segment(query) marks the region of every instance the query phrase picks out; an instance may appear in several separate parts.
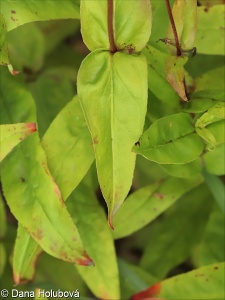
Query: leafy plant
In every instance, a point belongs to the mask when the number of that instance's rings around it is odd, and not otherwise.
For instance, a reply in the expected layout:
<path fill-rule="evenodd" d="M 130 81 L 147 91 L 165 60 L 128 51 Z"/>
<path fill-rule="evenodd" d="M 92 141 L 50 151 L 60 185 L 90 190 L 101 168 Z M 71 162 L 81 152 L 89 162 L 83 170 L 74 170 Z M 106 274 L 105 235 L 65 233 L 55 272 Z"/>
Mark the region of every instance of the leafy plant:
<path fill-rule="evenodd" d="M 0 82 L 1 134 L 0 263 L 1 289 L 12 290 L 14 283 L 19 294 L 27 291 L 37 299 L 49 298 L 49 291 L 60 291 L 63 296 L 79 294 L 82 299 L 155 299 L 224 299 L 224 148 L 225 144 L 224 77 L 224 1 L 192 0 L 110 0 L 18 1 L 2 0 L 0 14 Z"/>

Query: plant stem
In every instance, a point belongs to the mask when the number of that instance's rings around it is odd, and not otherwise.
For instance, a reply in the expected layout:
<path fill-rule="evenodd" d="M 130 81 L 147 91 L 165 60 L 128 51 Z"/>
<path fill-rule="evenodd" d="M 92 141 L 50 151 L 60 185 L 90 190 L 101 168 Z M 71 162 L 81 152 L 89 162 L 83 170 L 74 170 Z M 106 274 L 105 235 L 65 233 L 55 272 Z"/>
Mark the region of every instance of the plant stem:
<path fill-rule="evenodd" d="M 177 51 L 177 56 L 181 56 L 182 55 L 182 51 L 180 45 L 178 36 L 174 20 L 169 0 L 165 0 L 168 13 L 170 21 L 171 24 L 174 37 Z"/>
<path fill-rule="evenodd" d="M 108 34 L 110 46 L 110 52 L 113 53 L 117 52 L 117 49 L 114 38 L 113 25 L 113 0 L 108 0 Z"/>

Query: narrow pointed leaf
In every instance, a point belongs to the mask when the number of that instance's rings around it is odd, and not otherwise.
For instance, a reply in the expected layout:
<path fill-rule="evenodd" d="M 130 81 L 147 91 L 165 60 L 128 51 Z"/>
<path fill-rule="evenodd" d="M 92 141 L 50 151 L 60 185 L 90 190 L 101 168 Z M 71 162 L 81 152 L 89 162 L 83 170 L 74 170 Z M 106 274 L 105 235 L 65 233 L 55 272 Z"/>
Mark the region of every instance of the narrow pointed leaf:
<path fill-rule="evenodd" d="M 36 131 L 36 124 L 34 123 L 19 123 L 15 124 L 10 124 L 0 125 L 0 139 L 1 144 L 0 161 L 2 161 L 11 150 L 18 144 L 28 136 L 34 132 Z"/>
<path fill-rule="evenodd" d="M 184 194 L 200 184 L 203 180 L 200 176 L 192 179 L 182 179 L 170 178 L 160 183 L 156 183 L 140 189 L 135 192 L 129 196 L 117 214 L 115 218 L 115 230 L 113 234 L 116 239 L 127 236 L 138 230 L 146 225 L 153 220 L 172 205 Z"/>
<path fill-rule="evenodd" d="M 138 52 L 144 47 L 149 39 L 151 28 L 151 9 L 149 0 L 130 0 L 129 4 L 123 0 L 114 0 L 113 18 L 114 30 L 114 37 L 116 45 L 118 49 L 126 49 L 132 52 Z M 97 1 L 99 0 L 83 0 L 81 3 L 81 30 L 84 42 L 91 51 L 101 48 L 108 49 L 110 48 L 109 44 L 107 16 L 108 7 L 107 4 L 107 0 Z"/>
<path fill-rule="evenodd" d="M 200 186 L 190 191 L 184 195 L 182 197 L 175 205 L 165 212 L 164 216 L 161 221 L 154 224 L 146 247 L 140 263 L 141 267 L 160 280 L 166 277 L 169 271 L 183 262 L 190 256 L 193 248 L 200 240 L 203 234 L 212 206 L 211 195 L 205 185 L 200 185 Z M 200 210 L 202 214 L 198 214 Z"/>
<path fill-rule="evenodd" d="M 36 21 L 40 21 L 56 19 L 75 19 L 79 18 L 79 0 L 72 1 L 74 0 L 54 1 L 50 0 L 40 1 L 33 0 L 15 1 L 5 0 L 1 2 L 1 11 L 5 19 L 7 28 L 8 31 L 13 29 L 26 23 Z"/>
<path fill-rule="evenodd" d="M 138 140 L 142 132 L 145 118 L 147 102 L 147 68 L 145 58 L 141 55 L 128 55 L 118 52 L 113 55 L 107 52 L 101 52 L 95 51 L 84 60 L 79 71 L 78 78 L 78 92 L 86 119 L 91 133 L 94 146 L 98 176 L 102 192 L 108 206 L 110 224 L 113 216 L 127 195 L 131 186 L 132 182 L 135 160 L 135 154 L 131 151 L 133 146 Z"/>
<path fill-rule="evenodd" d="M 93 267 L 87 268 L 76 266 L 79 273 L 95 296 L 101 299 L 120 299 L 119 281 L 119 277 L 117 265 L 116 256 L 113 240 L 110 229 L 107 224 L 105 213 L 99 203 L 93 191 L 93 187 L 85 183 L 82 182 L 71 195 L 66 203 L 69 211 L 72 215 L 77 226 L 86 249 L 92 258 L 95 264 Z"/>
<path fill-rule="evenodd" d="M 186 94 L 184 80 L 184 65 L 187 61 L 187 58 L 174 56 L 170 56 L 172 57 L 168 57 L 165 62 L 165 66 L 166 76 L 168 81 L 177 93 L 184 101 L 188 101 Z"/>
<path fill-rule="evenodd" d="M 44 151 L 43 151 L 38 136 L 35 132 L 30 138 L 25 140 L 15 149 L 14 153 L 8 156 L 3 162 L 1 171 L 3 191 L 8 204 L 12 212 L 19 222 L 28 230 L 30 234 L 41 246 L 44 250 L 52 255 L 70 262 L 86 265 L 92 262 L 86 254 L 76 228 L 69 214 L 61 197 L 60 191 L 49 171 Z M 35 110 L 33 100 L 31 96 L 18 79 L 9 75 L 6 70 L 2 69 L 1 78 L 1 98 L 0 96 L 1 115 L 3 122 L 30 122 L 35 120 Z M 21 111 L 21 107 L 27 108 Z"/>
<path fill-rule="evenodd" d="M 17 286 L 21 281 L 26 280 L 25 281 L 34 279 L 33 278 L 35 273 L 35 265 L 38 258 L 43 250 L 42 249 L 36 241 L 28 234 L 26 229 L 20 224 L 18 226 L 16 243 L 15 243 L 13 255 L 13 272 L 14 282 Z"/>
<path fill-rule="evenodd" d="M 175 23 L 178 36 L 179 42 L 183 50 L 190 50 L 194 45 L 195 38 L 197 29 L 197 0 L 176 0 L 173 6 L 172 12 Z M 172 40 L 174 40 L 174 37 L 171 25 L 170 24 L 167 37 Z M 173 53 L 175 54 L 176 49 L 177 48 L 173 47 Z"/>
<path fill-rule="evenodd" d="M 85 175 L 94 160 L 94 154 L 91 137 L 79 103 L 78 97 L 74 97 L 74 99 L 66 105 L 64 109 L 60 112 L 51 124 L 44 136 L 42 140 L 42 144 L 47 156 L 48 164 L 52 174 L 62 193 L 62 195 L 65 200 L 76 187 Z"/>
<path fill-rule="evenodd" d="M 195 133 L 195 129 L 191 118 L 188 114 L 182 113 L 177 114 L 165 117 L 158 120 L 153 123 L 148 130 L 144 132 L 139 141 L 139 143 L 134 146 L 133 150 L 137 153 L 142 155 L 148 159 L 162 164 L 181 164 L 190 162 L 196 159 L 202 152 L 204 148 L 204 145 L 200 137 Z"/>
<path fill-rule="evenodd" d="M 224 292 L 224 274 L 225 268 L 224 263 L 218 263 L 213 265 L 205 266 L 200 268 L 184 274 L 178 275 L 156 284 L 145 290 L 135 295 L 131 298 L 133 300 L 150 299 L 188 299 L 209 300 L 214 299 L 223 300 L 225 295 Z"/>

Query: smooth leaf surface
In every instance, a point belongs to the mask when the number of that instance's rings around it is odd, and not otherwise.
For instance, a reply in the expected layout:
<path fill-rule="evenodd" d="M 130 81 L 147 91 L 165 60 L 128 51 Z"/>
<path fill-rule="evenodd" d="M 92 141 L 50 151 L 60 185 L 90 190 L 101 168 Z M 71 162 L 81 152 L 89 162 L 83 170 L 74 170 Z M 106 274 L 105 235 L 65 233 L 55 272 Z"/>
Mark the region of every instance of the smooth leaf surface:
<path fill-rule="evenodd" d="M 114 37 L 117 48 L 126 50 L 133 52 L 138 52 L 146 45 L 150 35 L 151 29 L 151 9 L 149 0 L 130 0 L 128 5 L 127 1 L 119 0 L 114 0 L 113 19 Z M 107 14 L 108 8 L 106 0 L 100 2 L 97 0 L 83 0 L 81 3 L 81 30 L 84 42 L 91 51 L 101 48 L 106 49 L 110 49 L 108 31 Z"/>
<path fill-rule="evenodd" d="M 131 298 L 132 300 L 151 299 L 182 299 L 196 299 L 201 300 L 214 299 L 223 300 L 225 295 L 224 292 L 224 263 L 218 263 L 213 265 L 205 266 L 200 268 L 184 274 L 178 275 L 156 284 L 152 286 L 146 290 L 139 293 L 135 295 Z"/>
<path fill-rule="evenodd" d="M 202 163 L 200 158 L 197 158 L 197 159 L 189 163 L 185 164 L 164 164 L 160 167 L 170 175 L 174 177 L 183 178 L 190 178 L 196 175 L 201 173 L 202 167 Z"/>
<path fill-rule="evenodd" d="M 29 135 L 36 131 L 36 124 L 34 123 L 19 123 L 15 124 L 10 124 L 0 125 L 0 141 L 1 145 L 0 160 L 1 162 L 11 150 Z"/>
<path fill-rule="evenodd" d="M 2 195 L 0 192 L 0 238 L 2 239 L 4 236 L 6 232 L 7 226 L 6 212 L 5 205 L 3 201 Z"/>
<path fill-rule="evenodd" d="M 218 207 L 216 206 L 214 210 L 212 210 L 211 214 L 204 233 L 202 241 L 200 245 L 200 250 L 198 254 L 198 266 L 201 266 L 219 262 L 223 262 L 225 260 L 224 247 L 225 246 L 224 241 L 224 235 L 225 231 L 224 226 L 224 215 Z"/>
<path fill-rule="evenodd" d="M 204 146 L 202 141 L 199 136 L 195 133 L 195 129 L 192 123 L 191 117 L 187 114 L 183 113 L 168 116 L 160 119 L 154 122 L 147 131 L 144 132 L 139 141 L 133 148 L 134 152 L 142 155 L 148 159 L 162 164 L 181 164 L 190 162 L 194 160 L 202 153 Z"/>
<path fill-rule="evenodd" d="M 147 45 L 142 51 L 142 53 L 146 56 L 148 65 L 148 84 L 149 88 L 155 96 L 168 106 L 175 107 L 177 107 L 179 102 L 179 96 L 170 84 L 166 78 L 164 62 L 168 56 L 169 55 L 165 54 L 160 51 L 149 45 Z M 152 102 L 150 102 L 150 106 L 152 106 Z"/>
<path fill-rule="evenodd" d="M 6 261 L 7 257 L 5 248 L 3 243 L 1 241 L 0 243 L 0 258 L 1 256 L 0 265 L 0 279 L 2 276 L 6 265 Z"/>
<path fill-rule="evenodd" d="M 45 134 L 42 139 L 42 144 L 47 157 L 49 167 L 53 176 L 61 191 L 63 197 L 65 200 L 81 181 L 90 167 L 94 160 L 94 152 L 92 148 L 92 143 L 90 134 L 77 96 L 76 96 L 60 112 L 54 120 Z"/>
<path fill-rule="evenodd" d="M 6 33 L 7 31 L 6 27 L 6 23 L 2 14 L 0 12 L 0 65 L 8 65 L 10 63 L 9 60 L 8 51 L 8 47 L 6 39 Z"/>
<path fill-rule="evenodd" d="M 175 205 L 165 212 L 165 214 L 160 222 L 156 223 L 152 230 L 146 247 L 140 263 L 141 267 L 160 280 L 164 279 L 170 270 L 184 261 L 190 254 L 192 249 L 199 241 L 204 231 L 212 205 L 211 196 L 205 185 L 201 185 L 185 194 Z M 202 214 L 198 214 L 200 210 Z"/>
<path fill-rule="evenodd" d="M 138 140 L 142 132 L 147 107 L 147 68 L 145 58 L 141 55 L 135 55 L 133 56 L 118 52 L 113 55 L 107 52 L 103 52 L 95 51 L 87 56 L 83 62 L 79 71 L 78 78 L 78 94 L 92 137 L 95 152 L 98 177 L 101 189 L 104 197 L 107 203 L 109 215 L 109 222 L 112 227 L 112 218 L 116 211 L 122 203 L 127 195 L 131 186 L 132 182 L 135 160 L 135 154 L 131 151 L 133 146 Z"/>
<path fill-rule="evenodd" d="M 225 188 L 224 184 L 220 178 L 203 170 L 202 174 L 203 174 L 205 181 L 214 198 L 221 210 L 225 213 Z"/>
<path fill-rule="evenodd" d="M 212 105 L 213 107 L 213 100 L 209 98 L 196 98 L 192 99 L 184 105 L 182 109 L 184 112 L 195 113 L 202 113 L 209 109 Z"/>
<path fill-rule="evenodd" d="M 183 50 L 190 50 L 194 45 L 197 27 L 197 0 L 185 0 L 187 1 L 176 0 L 173 6 L 172 12 L 180 44 Z M 174 40 L 174 37 L 171 25 L 170 24 L 167 37 L 171 40 Z M 175 54 L 176 49 L 177 48 L 173 47 L 173 54 Z"/>
<path fill-rule="evenodd" d="M 165 68 L 167 80 L 177 93 L 184 101 L 188 101 L 188 100 L 185 89 L 184 78 L 184 65 L 187 61 L 187 58 L 174 56 L 171 56 L 166 59 L 165 64 Z"/>
<path fill-rule="evenodd" d="M 17 27 L 30 22 L 36 21 L 40 21 L 56 19 L 75 19 L 79 18 L 79 0 L 71 1 L 73 0 L 55 1 L 50 0 L 40 1 L 33 0 L 15 1 L 5 0 L 1 2 L 1 11 L 5 19 L 6 23 L 7 30 L 9 31 Z"/>
<path fill-rule="evenodd" d="M 99 204 L 94 194 L 90 185 L 82 182 L 74 192 L 72 193 L 67 202 L 67 206 L 69 211 L 73 217 L 78 229 L 85 247 L 92 258 L 95 265 L 89 268 L 79 267 L 77 265 L 77 269 L 81 276 L 94 294 L 99 298 L 104 299 L 120 299 L 119 280 L 115 250 L 113 240 L 110 229 L 107 225 L 106 218 L 103 208 Z"/>
<path fill-rule="evenodd" d="M 25 228 L 20 224 L 18 225 L 17 234 L 16 243 L 15 243 L 13 255 L 13 266 L 14 282 L 17 286 L 21 281 L 26 280 L 32 280 L 34 276 L 36 262 L 39 256 L 43 250 L 41 248 L 37 242 L 30 236 Z"/>
<path fill-rule="evenodd" d="M 203 75 L 196 78 L 193 85 L 195 89 L 194 91 L 196 96 L 196 94 L 202 98 L 203 97 L 211 97 L 212 99 L 219 100 L 224 102 L 225 100 L 224 96 L 225 94 L 224 83 L 225 81 L 224 64 L 222 66 L 215 68 L 214 68 L 208 72 L 204 73 Z"/>
<path fill-rule="evenodd" d="M 170 178 L 160 183 L 159 182 L 140 189 L 135 192 L 128 197 L 119 211 L 115 218 L 115 231 L 113 232 L 114 238 L 121 238 L 129 235 L 143 227 L 153 220 L 172 205 L 184 194 L 200 184 L 202 180 L 201 176 L 193 179 L 182 179 Z"/>
<path fill-rule="evenodd" d="M 2 179 L 3 191 L 9 206 L 12 212 L 21 224 L 28 230 L 30 234 L 41 246 L 44 250 L 52 255 L 70 262 L 79 263 L 85 265 L 90 264 L 91 261 L 84 251 L 78 232 L 63 202 L 59 189 L 50 173 L 48 169 L 46 158 L 38 137 L 36 133 L 27 139 L 17 148 L 13 154 L 8 156 L 3 162 L 2 169 Z M 7 70 L 2 70 L 1 77 L 1 115 L 3 123 L 14 122 L 30 122 L 35 121 L 35 111 L 32 97 L 20 82 L 20 79 L 12 78 L 7 72 Z M 21 110 L 21 106 L 26 108 L 26 110 Z"/>
<path fill-rule="evenodd" d="M 196 122 L 195 126 L 201 128 L 203 128 L 212 123 L 216 122 L 220 120 L 225 119 L 225 103 L 223 102 L 216 102 L 212 107 L 208 109 L 208 111 L 201 116 Z"/>
<path fill-rule="evenodd" d="M 203 161 L 207 172 L 216 175 L 225 175 L 225 159 L 224 155 L 225 151 L 225 143 L 221 143 L 223 144 L 218 145 L 214 150 L 206 152 L 203 157 Z"/>
<path fill-rule="evenodd" d="M 224 5 L 216 5 L 211 7 L 206 7 L 202 6 L 198 7 L 198 27 L 195 44 L 197 48 L 198 53 L 206 54 L 211 55 L 209 54 L 224 55 L 225 42 L 224 39 Z"/>

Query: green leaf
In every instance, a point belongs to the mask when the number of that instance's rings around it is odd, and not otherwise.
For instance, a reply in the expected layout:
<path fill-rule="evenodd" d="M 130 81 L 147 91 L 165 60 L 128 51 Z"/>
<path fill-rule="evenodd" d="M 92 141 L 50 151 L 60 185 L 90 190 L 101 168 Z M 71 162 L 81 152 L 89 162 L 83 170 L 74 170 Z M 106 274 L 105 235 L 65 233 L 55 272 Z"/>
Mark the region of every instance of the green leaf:
<path fill-rule="evenodd" d="M 118 265 L 120 274 L 121 292 L 122 292 L 121 299 L 129 299 L 131 295 L 135 292 L 138 292 L 144 289 L 156 282 L 156 279 L 139 267 L 128 263 L 120 258 L 118 258 Z"/>
<path fill-rule="evenodd" d="M 6 211 L 1 192 L 0 193 L 0 239 L 2 239 L 5 235 L 7 227 Z"/>
<path fill-rule="evenodd" d="M 38 258 L 43 250 L 41 248 L 35 240 L 30 236 L 25 228 L 20 224 L 18 225 L 17 234 L 16 243 L 15 243 L 13 255 L 13 272 L 14 282 L 16 285 L 20 283 L 21 280 L 32 280 L 34 276 L 35 270 L 35 265 Z"/>
<path fill-rule="evenodd" d="M 203 128 L 212 123 L 216 122 L 220 120 L 225 119 L 225 103 L 223 102 L 216 102 L 213 106 L 209 108 L 207 112 L 202 115 L 196 122 L 195 126 L 201 128 Z"/>
<path fill-rule="evenodd" d="M 136 52 L 140 51 L 146 44 L 149 38 L 151 30 L 151 9 L 149 0 L 130 0 L 128 5 L 124 0 L 115 0 L 114 2 L 113 17 L 114 37 L 116 45 L 119 50 L 126 49 L 129 51 Z M 100 2 L 97 0 L 87 1 L 89 0 L 83 0 L 81 3 L 81 30 L 84 42 L 91 51 L 101 48 L 106 49 L 111 48 L 109 44 L 107 14 L 108 8 L 106 0 Z"/>
<path fill-rule="evenodd" d="M 225 101 L 224 94 L 225 94 L 224 85 L 225 80 L 224 65 L 223 66 L 216 68 L 205 73 L 203 75 L 196 78 L 193 85 L 194 87 L 195 96 L 197 95 L 196 94 L 202 97 L 210 97 L 216 100 Z"/>
<path fill-rule="evenodd" d="M 198 254 L 198 266 L 202 266 L 205 265 L 224 261 L 224 215 L 218 207 L 216 206 L 214 210 L 212 212 L 204 233 L 202 241 L 200 245 L 200 250 Z"/>
<path fill-rule="evenodd" d="M 94 146 L 98 176 L 102 192 L 108 206 L 109 216 L 109 222 L 112 227 L 112 218 L 115 213 L 124 200 L 128 193 L 132 183 L 135 160 L 135 154 L 131 151 L 133 146 L 138 140 L 142 132 L 145 118 L 147 102 L 147 69 L 145 57 L 141 55 L 128 55 L 118 52 L 113 55 L 107 52 L 103 52 L 95 51 L 87 56 L 83 62 L 79 71 L 78 78 L 78 93 L 87 122 L 91 133 Z"/>
<path fill-rule="evenodd" d="M 212 265 L 206 266 L 192 271 L 184 274 L 178 275 L 156 284 L 152 286 L 146 290 L 135 295 L 131 298 L 132 300 L 145 299 L 155 299 L 156 297 L 162 299 L 190 299 L 207 300 L 216 299 L 220 300 L 224 299 L 225 294 L 224 293 L 224 263 L 218 263 Z"/>
<path fill-rule="evenodd" d="M 12 212 L 21 224 L 28 230 L 30 234 L 41 246 L 44 250 L 54 256 L 74 263 L 87 264 L 91 262 L 89 257 L 86 256 L 77 230 L 65 206 L 58 188 L 48 169 L 45 153 L 40 145 L 40 141 L 37 134 L 33 134 L 16 148 L 13 154 L 8 156 L 3 162 L 2 167 L 2 181 L 3 191 L 9 206 Z M 29 93 L 20 82 L 19 78 L 12 77 L 7 71 L 3 69 L 1 75 L 1 92 L 0 103 L 3 122 L 30 122 L 35 120 L 35 110 L 33 100 Z M 21 111 L 21 107 L 26 108 Z"/>
<path fill-rule="evenodd" d="M 82 182 L 74 192 L 72 193 L 67 202 L 67 206 L 69 211 L 73 217 L 78 229 L 85 247 L 95 263 L 95 267 L 85 268 L 77 266 L 77 269 L 83 279 L 96 297 L 103 299 L 120 299 L 119 283 L 116 256 L 113 240 L 109 227 L 107 226 L 106 217 L 103 209 L 96 198 L 92 186 Z"/>
<path fill-rule="evenodd" d="M 199 185 L 202 181 L 202 177 L 197 177 L 192 179 L 182 179 L 170 178 L 160 183 L 159 182 L 140 189 L 135 192 L 128 197 L 121 208 L 117 214 L 115 218 L 115 230 L 113 233 L 115 239 L 127 236 L 138 230 L 146 225 L 175 203 L 181 196 L 195 187 Z"/>
<path fill-rule="evenodd" d="M 190 178 L 196 175 L 201 173 L 202 167 L 201 159 L 199 158 L 197 158 L 197 159 L 189 163 L 185 164 L 167 164 L 161 165 L 162 169 L 168 173 L 170 175 L 174 177 L 183 178 Z"/>
<path fill-rule="evenodd" d="M 142 155 L 148 159 L 157 162 L 161 164 L 182 164 L 190 162 L 194 160 L 202 153 L 204 146 L 202 141 L 199 136 L 195 133 L 195 129 L 192 123 L 192 119 L 188 114 L 184 113 L 180 113 L 173 115 L 164 117 L 154 122 L 147 131 L 144 132 L 139 141 L 133 148 L 134 152 Z"/>
<path fill-rule="evenodd" d="M 213 100 L 209 98 L 194 98 L 189 101 L 190 102 L 185 103 L 182 109 L 182 111 L 192 113 L 202 113 L 209 109 L 213 104 Z"/>
<path fill-rule="evenodd" d="M 225 150 L 225 143 L 221 143 L 223 144 L 218 145 L 214 150 L 206 152 L 203 157 L 204 164 L 207 171 L 209 173 L 216 175 L 225 175 L 225 160 L 224 156 Z"/>
<path fill-rule="evenodd" d="M 177 93 L 184 101 L 188 101 L 186 94 L 184 80 L 184 66 L 187 61 L 187 58 L 183 57 L 171 56 L 166 59 L 165 64 L 165 68 L 167 80 Z"/>
<path fill-rule="evenodd" d="M 225 188 L 223 183 L 220 178 L 212 174 L 207 173 L 204 169 L 202 173 L 203 174 L 205 181 L 215 200 L 222 211 L 225 212 Z"/>
<path fill-rule="evenodd" d="M 149 45 L 147 45 L 142 51 L 142 53 L 146 56 L 148 64 L 148 84 L 149 88 L 155 96 L 168 106 L 175 107 L 179 106 L 179 99 L 178 95 L 175 91 L 171 86 L 166 77 L 165 70 L 165 63 L 164 65 L 165 60 L 168 56 L 168 55 L 161 52 L 162 51 L 157 50 Z"/>
<path fill-rule="evenodd" d="M 198 27 L 196 39 L 195 44 L 197 48 L 198 53 L 209 54 L 224 55 L 224 5 L 217 5 L 210 7 L 198 6 Z"/>
<path fill-rule="evenodd" d="M 79 18 L 79 0 L 72 1 L 74 0 L 55 1 L 49 0 L 41 1 L 32 0 L 16 1 L 4 0 L 1 4 L 1 10 L 6 22 L 7 30 L 9 31 L 28 22 L 49 20 L 56 19 L 75 19 Z"/>
<path fill-rule="evenodd" d="M 10 63 L 9 60 L 8 47 L 6 39 L 6 34 L 7 30 L 6 27 L 6 23 L 2 14 L 0 12 L 0 65 L 8 65 Z"/>
<path fill-rule="evenodd" d="M 200 239 L 203 233 L 210 211 L 212 205 L 211 196 L 204 184 L 186 193 L 173 207 L 166 211 L 160 222 L 155 223 L 149 235 L 149 239 L 140 263 L 141 267 L 147 271 L 160 280 L 166 277 L 166 276 L 170 270 L 184 261 L 190 254 L 193 247 Z"/>
<path fill-rule="evenodd" d="M 183 50 L 187 50 L 191 49 L 194 45 L 197 27 L 197 0 L 188 0 L 184 1 L 180 0 L 176 0 L 173 6 L 172 12 L 180 44 Z M 174 40 L 174 37 L 171 25 L 170 24 L 167 37 L 171 40 Z M 175 55 L 176 49 L 177 48 L 173 47 L 173 55 Z"/>
<path fill-rule="evenodd" d="M 8 47 L 10 59 L 11 64 L 13 65 L 15 69 L 20 71 L 24 68 L 30 69 L 32 71 L 36 71 L 40 70 L 43 66 L 44 60 L 44 56 L 45 48 L 44 39 L 43 35 L 37 25 L 33 23 L 29 24 L 26 24 L 12 31 L 8 32 L 7 37 Z"/>
<path fill-rule="evenodd" d="M 3 243 L 0 240 L 0 259 L 1 257 L 0 264 L 0 278 L 2 277 L 6 264 L 7 259 L 6 250 Z"/>
<path fill-rule="evenodd" d="M 28 136 L 34 132 L 36 131 L 36 124 L 34 123 L 18 123 L 16 124 L 10 124 L 0 125 L 0 137 L 1 148 L 0 157 L 0 161 L 2 161 L 11 150 L 18 144 Z"/>
<path fill-rule="evenodd" d="M 42 145 L 45 151 L 47 158 L 49 167 L 52 174 L 61 191 L 63 197 L 65 200 L 81 181 L 90 167 L 94 160 L 94 152 L 92 148 L 92 143 L 90 134 L 79 103 L 78 97 L 77 96 L 64 107 L 51 124 L 44 136 L 42 140 Z"/>

